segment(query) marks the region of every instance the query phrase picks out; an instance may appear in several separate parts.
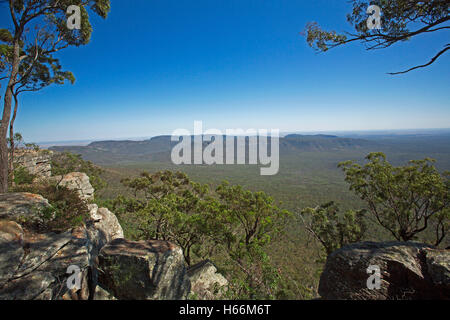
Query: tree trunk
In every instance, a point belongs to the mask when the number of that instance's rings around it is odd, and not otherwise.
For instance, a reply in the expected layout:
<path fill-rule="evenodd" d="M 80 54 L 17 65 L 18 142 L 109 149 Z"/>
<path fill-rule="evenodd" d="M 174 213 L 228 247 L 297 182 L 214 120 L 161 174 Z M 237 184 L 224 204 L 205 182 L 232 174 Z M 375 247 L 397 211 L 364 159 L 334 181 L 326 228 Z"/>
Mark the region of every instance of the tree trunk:
<path fill-rule="evenodd" d="M 8 155 L 7 134 L 11 115 L 11 111 L 13 92 L 19 68 L 19 56 L 20 52 L 19 39 L 16 38 L 13 45 L 14 49 L 12 65 L 12 69 L 10 75 L 4 98 L 3 113 L 0 128 L 0 193 L 4 193 L 8 191 L 8 172 L 9 166 Z"/>
<path fill-rule="evenodd" d="M 14 123 L 16 118 L 18 106 L 18 102 L 17 93 L 13 95 L 15 106 L 14 104 L 14 109 L 9 128 L 10 128 L 10 134 L 9 132 L 10 142 L 10 147 L 9 166 L 9 170 L 11 179 L 11 184 L 14 188 L 15 185 L 14 178 L 14 155 L 15 151 L 14 136 Z"/>

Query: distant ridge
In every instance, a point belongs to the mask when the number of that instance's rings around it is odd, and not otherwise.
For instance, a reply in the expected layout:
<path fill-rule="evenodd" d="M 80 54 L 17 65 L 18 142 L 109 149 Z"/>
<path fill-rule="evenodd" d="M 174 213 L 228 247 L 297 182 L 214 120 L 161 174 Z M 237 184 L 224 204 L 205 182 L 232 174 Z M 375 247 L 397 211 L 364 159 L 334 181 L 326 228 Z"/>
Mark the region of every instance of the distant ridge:
<path fill-rule="evenodd" d="M 78 154 L 81 154 L 83 158 L 100 164 L 107 164 L 129 162 L 170 161 L 170 154 L 172 147 L 178 142 L 171 142 L 171 136 L 166 135 L 162 136 L 157 136 L 150 139 L 141 141 L 125 140 L 114 140 L 96 141 L 91 143 L 86 146 L 53 146 L 48 149 L 61 152 L 66 151 Z M 356 149 L 366 149 L 376 146 L 376 142 L 360 139 L 346 138 L 330 135 L 321 134 L 311 135 L 290 134 L 280 139 L 280 155 L 296 153 L 308 151 L 330 151 Z"/>

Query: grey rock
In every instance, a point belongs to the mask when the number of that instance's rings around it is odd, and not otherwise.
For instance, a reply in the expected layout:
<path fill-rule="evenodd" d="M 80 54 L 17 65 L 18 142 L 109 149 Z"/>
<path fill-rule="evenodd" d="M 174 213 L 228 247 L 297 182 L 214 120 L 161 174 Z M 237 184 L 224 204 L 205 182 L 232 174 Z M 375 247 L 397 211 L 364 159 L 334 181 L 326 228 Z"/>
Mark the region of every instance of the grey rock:
<path fill-rule="evenodd" d="M 72 235 L 70 231 L 64 233 L 58 234 L 53 233 L 43 234 L 38 234 L 33 236 L 33 239 L 27 242 L 27 248 L 29 252 L 25 257 L 17 270 L 15 274 L 16 277 L 21 277 L 33 271 L 45 263 L 60 251 L 65 246 L 72 240 Z"/>
<path fill-rule="evenodd" d="M 113 295 L 104 289 L 100 286 L 97 285 L 94 293 L 93 300 L 117 300 Z"/>
<path fill-rule="evenodd" d="M 191 295 L 194 295 L 197 299 L 202 300 L 207 300 L 220 299 L 222 296 L 222 290 L 226 290 L 228 283 L 227 279 L 219 273 L 217 273 L 217 269 L 215 265 L 209 260 L 205 260 L 194 265 L 189 268 L 187 272 L 191 283 Z"/>
<path fill-rule="evenodd" d="M 0 221 L 0 287 L 4 285 L 15 273 L 23 258 L 24 254 L 23 243 L 22 244 L 23 236 L 23 231 L 21 227 L 16 223 L 12 221 Z"/>
<path fill-rule="evenodd" d="M 110 211 L 106 208 L 99 208 L 94 204 L 90 206 L 90 216 L 94 223 L 94 227 L 104 233 L 108 242 L 115 239 L 120 238 L 124 238 L 123 230 L 116 216 Z"/>
<path fill-rule="evenodd" d="M 48 179 L 54 182 L 61 186 L 65 187 L 71 190 L 76 190 L 82 200 L 88 200 L 93 198 L 94 194 L 94 189 L 90 183 L 89 178 L 85 173 L 79 172 L 72 172 L 62 176 L 53 176 Z"/>
<path fill-rule="evenodd" d="M 35 272 L 26 276 L 11 280 L 5 285 L 0 288 L 0 300 L 30 300 L 34 299 L 38 297 L 44 297 L 47 295 L 43 294 L 48 289 L 50 285 L 54 283 L 56 279 L 49 273 L 43 272 Z"/>
<path fill-rule="evenodd" d="M 319 293 L 323 299 L 367 299 L 374 300 L 397 299 L 450 299 L 449 267 L 450 259 L 450 251 L 438 249 L 425 244 L 410 242 L 362 242 L 345 246 L 329 255 L 319 283 Z M 370 275 L 367 270 L 370 265 L 380 267 L 381 281 L 379 289 L 368 289 L 367 282 Z"/>
<path fill-rule="evenodd" d="M 40 213 L 47 208 L 51 207 L 48 200 L 39 195 L 30 193 L 22 192 L 24 193 L 6 193 L 0 194 L 0 219 L 11 220 L 20 223 L 26 222 L 35 223 L 41 223 L 42 221 Z"/>
<path fill-rule="evenodd" d="M 15 167 L 21 166 L 25 168 L 29 173 L 37 176 L 38 177 L 51 177 L 51 159 L 52 151 L 44 150 L 34 151 L 36 150 L 28 150 L 20 149 L 15 151 L 14 157 Z"/>
<path fill-rule="evenodd" d="M 99 256 L 99 267 L 100 271 L 98 280 L 99 284 L 118 299 L 157 300 L 172 300 L 186 299 L 190 291 L 190 282 L 187 275 L 183 256 L 181 248 L 167 241 L 154 240 L 144 241 L 130 241 L 118 238 L 112 241 L 101 249 Z"/>
<path fill-rule="evenodd" d="M 426 252 L 426 259 L 428 272 L 432 280 L 436 285 L 445 287 L 450 288 L 450 254 L 449 250 L 431 250 Z"/>
<path fill-rule="evenodd" d="M 89 251 L 90 245 L 86 230 L 83 226 L 60 234 L 51 233 L 45 234 L 30 233 L 25 235 L 23 242 L 2 240 L 1 245 L 2 250 L 9 247 L 14 249 L 0 251 L 1 270 L 8 270 L 8 272 L 2 272 L 2 281 L 0 285 L 0 299 L 76 299 L 87 300 L 91 294 L 91 288 L 89 276 L 90 270 L 94 267 L 91 263 L 93 260 Z M 70 290 L 67 286 L 67 279 L 72 275 L 67 273 L 67 268 L 71 265 L 79 266 L 81 283 L 80 288 Z M 4 257 L 10 257 L 6 264 Z"/>

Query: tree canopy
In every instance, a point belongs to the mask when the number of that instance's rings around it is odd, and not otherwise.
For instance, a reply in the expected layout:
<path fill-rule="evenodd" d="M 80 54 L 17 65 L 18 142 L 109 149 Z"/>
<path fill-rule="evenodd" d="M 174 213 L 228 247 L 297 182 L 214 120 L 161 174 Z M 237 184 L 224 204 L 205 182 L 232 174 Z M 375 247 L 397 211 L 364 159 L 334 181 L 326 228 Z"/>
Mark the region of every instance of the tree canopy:
<path fill-rule="evenodd" d="M 449 5 L 447 0 L 427 0 L 423 1 L 415 0 L 351 0 L 352 10 L 347 16 L 347 20 L 354 31 L 340 33 L 322 29 L 317 22 L 309 22 L 306 26 L 304 33 L 308 44 L 319 52 L 324 52 L 332 48 L 359 41 L 369 50 L 382 49 L 390 47 L 398 42 L 407 41 L 419 35 L 424 35 L 436 32 L 448 32 L 450 28 Z M 429 66 L 450 49 L 450 43 L 445 43 L 441 48 L 437 48 L 438 52 L 426 63 L 412 67 L 403 71 L 388 73 L 392 75 L 406 73 L 413 70 Z M 371 23 L 378 13 L 372 9 L 368 10 L 370 5 L 376 5 L 380 10 L 380 28 L 372 28 Z"/>
<path fill-rule="evenodd" d="M 70 46 L 79 46 L 87 44 L 90 40 L 92 29 L 89 19 L 89 10 L 105 19 L 110 9 L 110 0 L 0 0 L 0 5 L 6 5 L 10 16 L 10 25 L 0 26 L 0 85 L 6 82 L 2 119 L 0 127 L 0 192 L 6 192 L 8 188 L 8 171 L 10 171 L 8 164 L 7 132 L 10 124 L 13 98 L 16 102 L 12 122 L 14 121 L 18 103 L 17 98 L 18 94 L 25 91 L 36 91 L 52 84 L 61 84 L 68 80 L 73 83 L 74 79 L 73 75 L 67 71 L 63 71 L 58 59 L 54 58 L 54 54 Z M 79 28 L 68 28 L 68 10 L 69 6 L 77 6 L 79 10 Z"/>
<path fill-rule="evenodd" d="M 366 158 L 368 162 L 363 166 L 352 161 L 343 162 L 339 164 L 345 174 L 345 179 L 350 185 L 350 190 L 354 191 L 359 197 L 367 203 L 367 209 L 381 226 L 388 230 L 397 240 L 408 241 L 416 238 L 418 234 L 430 227 L 435 227 L 435 245 L 439 245 L 448 234 L 450 217 L 450 192 L 449 173 L 440 174 L 432 164 L 434 160 L 428 158 L 421 160 L 411 160 L 408 165 L 397 167 L 390 164 L 383 153 L 378 152 L 369 154 Z"/>

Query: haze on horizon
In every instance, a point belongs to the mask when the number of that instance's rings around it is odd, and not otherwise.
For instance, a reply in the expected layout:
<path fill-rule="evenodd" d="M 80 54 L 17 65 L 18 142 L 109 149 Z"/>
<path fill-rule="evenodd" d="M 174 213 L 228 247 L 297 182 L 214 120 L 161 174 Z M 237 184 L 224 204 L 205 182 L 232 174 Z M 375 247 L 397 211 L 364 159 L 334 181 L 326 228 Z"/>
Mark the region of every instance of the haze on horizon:
<path fill-rule="evenodd" d="M 40 92 L 24 95 L 16 122 L 16 131 L 22 133 L 26 141 L 96 140 L 154 136 L 168 134 L 181 127 L 192 131 L 194 120 L 202 120 L 205 128 L 279 129 L 283 132 L 315 132 L 450 128 L 449 56 L 444 56 L 430 67 L 399 76 L 390 76 L 385 73 L 401 70 L 408 66 L 426 62 L 447 39 L 438 32 L 382 50 L 367 52 L 359 43 L 334 49 L 324 54 L 316 54 L 299 34 L 309 20 L 319 21 L 325 28 L 343 31 L 349 28 L 345 19 L 350 4 L 342 1 L 281 2 L 277 1 L 230 1 L 218 3 L 206 0 L 192 1 L 155 1 L 135 0 L 131 2 L 113 0 L 109 17 L 104 22 L 97 18 L 92 19 L 94 31 L 90 45 L 78 48 L 71 48 L 58 55 L 64 67 L 74 73 L 77 80 L 74 85 L 52 86 Z M 0 19 L 9 19 L 5 6 L 0 6 Z"/>

